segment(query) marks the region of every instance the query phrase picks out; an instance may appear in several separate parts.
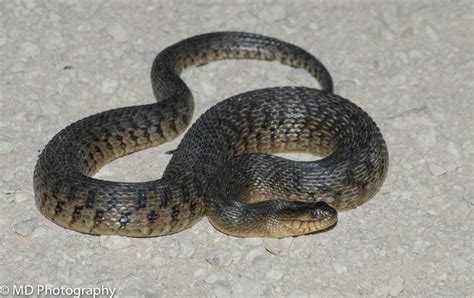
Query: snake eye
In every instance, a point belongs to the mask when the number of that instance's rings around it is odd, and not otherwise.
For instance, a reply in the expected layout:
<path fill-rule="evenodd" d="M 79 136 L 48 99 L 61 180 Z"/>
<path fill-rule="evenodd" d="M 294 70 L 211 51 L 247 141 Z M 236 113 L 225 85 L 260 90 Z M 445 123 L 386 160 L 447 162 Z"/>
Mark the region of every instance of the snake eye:
<path fill-rule="evenodd" d="M 309 216 L 313 219 L 323 219 L 331 217 L 335 212 L 331 207 L 324 203 L 321 203 L 313 209 L 309 211 Z"/>

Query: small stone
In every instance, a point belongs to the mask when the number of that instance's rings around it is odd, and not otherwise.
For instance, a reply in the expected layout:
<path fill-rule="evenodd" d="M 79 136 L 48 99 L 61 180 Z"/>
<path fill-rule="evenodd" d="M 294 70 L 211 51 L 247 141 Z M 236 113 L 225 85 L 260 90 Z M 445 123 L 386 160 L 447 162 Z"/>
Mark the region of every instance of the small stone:
<path fill-rule="evenodd" d="M 220 280 L 220 279 L 216 274 L 212 274 L 208 276 L 204 279 L 205 282 L 209 284 L 213 284 Z"/>
<path fill-rule="evenodd" d="M 474 155 L 474 145 L 472 141 L 471 140 L 467 140 L 463 143 L 462 147 L 465 153 L 467 154 Z"/>
<path fill-rule="evenodd" d="M 213 290 L 213 294 L 217 297 L 231 297 L 232 293 L 232 291 L 230 287 L 226 282 L 222 281 L 216 281 L 212 286 Z"/>
<path fill-rule="evenodd" d="M 389 286 L 390 295 L 393 296 L 398 296 L 403 290 L 404 283 L 404 279 L 400 276 L 395 276 L 390 279 Z"/>
<path fill-rule="evenodd" d="M 217 91 L 217 86 L 209 82 L 203 81 L 201 84 L 205 95 L 209 97 L 215 95 Z"/>
<path fill-rule="evenodd" d="M 356 208 L 355 210 L 354 208 L 353 215 L 361 219 L 363 219 L 367 217 L 366 212 L 364 208 Z"/>
<path fill-rule="evenodd" d="M 318 23 L 314 22 L 313 22 L 309 24 L 309 28 L 315 31 L 319 29 L 319 27 Z"/>
<path fill-rule="evenodd" d="M 249 252 L 246 257 L 246 258 L 249 262 L 253 264 L 257 259 L 261 258 L 267 254 L 267 252 L 264 247 L 260 246 L 258 246 L 249 251 L 251 252 Z"/>
<path fill-rule="evenodd" d="M 400 196 L 402 200 L 406 200 L 406 201 L 411 199 L 411 193 L 408 191 L 402 191 L 400 194 Z"/>
<path fill-rule="evenodd" d="M 298 288 L 295 288 L 291 289 L 287 289 L 288 297 L 291 298 L 307 298 L 311 297 L 309 290 Z"/>
<path fill-rule="evenodd" d="M 430 26 L 428 24 L 425 28 L 425 31 L 428 36 L 429 36 L 432 41 L 437 42 L 439 39 L 439 37 L 435 30 Z"/>
<path fill-rule="evenodd" d="M 426 255 L 427 248 L 428 250 L 432 245 L 432 243 L 428 241 L 424 240 L 418 239 L 414 244 L 413 250 L 416 254 L 424 256 L 425 255 Z"/>
<path fill-rule="evenodd" d="M 25 71 L 26 70 L 26 66 L 24 62 L 20 61 L 17 61 L 11 65 L 10 70 L 11 73 L 20 73 Z"/>
<path fill-rule="evenodd" d="M 205 253 L 204 257 L 207 262 L 212 265 L 217 266 L 226 266 L 230 265 L 232 260 L 230 252 L 222 250 L 223 249 L 214 249 Z"/>
<path fill-rule="evenodd" d="M 456 256 L 451 260 L 451 264 L 456 271 L 459 271 L 470 268 L 469 262 L 464 258 L 460 256 Z"/>
<path fill-rule="evenodd" d="M 25 237 L 31 235 L 37 225 L 37 219 L 36 217 L 23 221 L 19 222 L 14 225 L 14 229 L 16 233 L 20 235 Z"/>
<path fill-rule="evenodd" d="M 456 159 L 460 159 L 461 156 L 457 147 L 451 140 L 448 144 L 447 148 L 449 153 Z"/>
<path fill-rule="evenodd" d="M 376 296 L 384 296 L 384 297 L 388 296 L 388 295 L 390 291 L 389 286 L 386 284 L 380 284 L 375 287 L 374 292 Z"/>
<path fill-rule="evenodd" d="M 263 9 L 259 10 L 258 17 L 268 22 L 274 22 L 276 21 L 285 19 L 286 15 L 286 10 L 284 5 L 270 5 Z"/>
<path fill-rule="evenodd" d="M 336 273 L 338 274 L 342 274 L 347 273 L 347 268 L 346 266 L 339 263 L 335 263 L 333 266 Z"/>
<path fill-rule="evenodd" d="M 22 2 L 25 7 L 26 8 L 30 10 L 33 10 L 36 6 L 36 1 L 34 0 L 23 0 Z"/>
<path fill-rule="evenodd" d="M 435 130 L 431 130 L 426 133 L 418 137 L 418 141 L 420 144 L 421 145 L 425 147 L 431 147 L 435 145 L 437 140 L 437 134 Z"/>
<path fill-rule="evenodd" d="M 391 78 L 391 82 L 396 85 L 401 85 L 405 84 L 406 80 L 406 76 L 402 74 L 398 74 L 396 75 Z"/>
<path fill-rule="evenodd" d="M 419 51 L 415 49 L 413 49 L 408 52 L 408 56 L 412 59 L 419 59 L 423 58 L 423 56 L 422 52 Z"/>
<path fill-rule="evenodd" d="M 2 176 L 2 180 L 6 182 L 7 182 L 13 179 L 15 175 L 15 171 L 11 169 L 5 169 L 3 174 Z"/>
<path fill-rule="evenodd" d="M 202 268 L 199 268 L 193 272 L 193 274 L 195 277 L 199 277 L 203 275 L 206 271 L 206 270 Z"/>
<path fill-rule="evenodd" d="M 131 239 L 127 237 L 117 236 L 100 236 L 99 239 L 100 245 L 105 248 L 111 250 L 121 250 L 129 247 L 133 245 L 133 243 Z"/>
<path fill-rule="evenodd" d="M 107 31 L 110 36 L 116 41 L 120 43 L 127 42 L 128 40 L 128 35 L 124 28 L 120 25 L 121 24 L 116 23 L 107 27 Z"/>
<path fill-rule="evenodd" d="M 6 44 L 7 40 L 6 34 L 0 30 L 0 46 L 4 46 Z"/>
<path fill-rule="evenodd" d="M 398 33 L 400 29 L 400 24 L 399 15 L 397 7 L 398 6 L 394 3 L 387 3 L 384 8 L 383 13 L 383 21 L 384 19 L 383 25 L 387 27 L 390 30 L 395 33 Z"/>
<path fill-rule="evenodd" d="M 178 240 L 178 244 L 180 248 L 181 255 L 185 257 L 190 257 L 194 254 L 195 250 L 195 248 L 193 243 L 191 240 L 183 238 L 182 238 Z"/>
<path fill-rule="evenodd" d="M 261 282 L 252 278 L 242 277 L 238 279 L 234 279 L 232 285 L 232 291 L 234 296 L 239 297 L 246 297 L 250 296 L 255 297 L 261 297 L 264 291 L 264 288 Z"/>
<path fill-rule="evenodd" d="M 101 87 L 101 91 L 105 94 L 113 94 L 114 92 L 118 86 L 118 81 L 110 79 L 106 79 L 102 82 Z"/>
<path fill-rule="evenodd" d="M 281 279 L 285 274 L 286 272 L 285 267 L 281 266 L 273 266 L 271 267 L 265 271 L 265 277 L 269 280 L 273 281 L 277 281 Z"/>
<path fill-rule="evenodd" d="M 7 203 L 10 203 L 14 201 L 14 196 L 11 194 L 14 194 L 14 192 L 13 190 L 5 189 L 0 191 L 0 200 L 2 200 Z"/>
<path fill-rule="evenodd" d="M 355 94 L 357 90 L 358 86 L 357 82 L 353 80 L 343 80 L 338 83 L 338 90 L 337 92 L 345 97 L 350 98 L 352 98 Z"/>
<path fill-rule="evenodd" d="M 63 260 L 67 262 L 68 263 L 75 263 L 76 260 L 68 255 L 67 254 L 63 254 L 62 256 Z"/>
<path fill-rule="evenodd" d="M 19 49 L 19 56 L 22 61 L 27 61 L 35 57 L 40 54 L 40 48 L 35 44 L 30 42 L 26 42 L 22 44 Z"/>
<path fill-rule="evenodd" d="M 31 235 L 32 238 L 35 239 L 39 239 L 43 238 L 48 240 L 51 235 L 51 233 L 50 229 L 45 226 L 39 226 L 38 228 L 34 229 L 34 230 Z"/>
<path fill-rule="evenodd" d="M 0 155 L 5 155 L 10 153 L 14 150 L 14 146 L 10 143 L 6 141 L 0 141 Z"/>
<path fill-rule="evenodd" d="M 293 238 L 289 237 L 288 237 L 281 239 L 265 238 L 263 244 L 265 249 L 269 252 L 276 255 L 281 254 L 287 252 L 290 248 L 293 242 Z"/>
<path fill-rule="evenodd" d="M 386 40 L 393 40 L 394 38 L 394 33 L 386 27 L 382 27 L 378 29 L 380 30 L 379 31 L 380 37 Z"/>
<path fill-rule="evenodd" d="M 168 263 L 168 258 L 164 257 L 161 255 L 157 255 L 153 257 L 152 262 L 155 266 L 160 267 Z"/>
<path fill-rule="evenodd" d="M 32 200 L 33 196 L 29 193 L 28 192 L 20 191 L 15 193 L 15 202 L 20 203 L 28 200 Z"/>
<path fill-rule="evenodd" d="M 430 171 L 433 176 L 438 177 L 446 174 L 447 171 L 444 168 L 437 164 L 431 162 L 427 164 L 429 165 L 428 166 Z"/>

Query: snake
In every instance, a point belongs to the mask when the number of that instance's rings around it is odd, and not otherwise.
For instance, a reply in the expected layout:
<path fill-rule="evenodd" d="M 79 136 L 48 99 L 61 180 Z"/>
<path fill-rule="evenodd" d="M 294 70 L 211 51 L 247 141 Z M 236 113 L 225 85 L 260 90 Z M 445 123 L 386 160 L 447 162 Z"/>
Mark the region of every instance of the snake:
<path fill-rule="evenodd" d="M 352 209 L 363 204 L 376 194 L 384 182 L 388 167 L 388 149 L 379 128 L 367 113 L 351 101 L 333 93 L 333 80 L 323 64 L 309 52 L 293 44 L 271 37 L 245 32 L 211 32 L 183 39 L 159 52 L 152 65 L 151 80 L 156 102 L 113 109 L 88 116 L 69 125 L 54 136 L 40 153 L 34 170 L 33 179 L 36 206 L 45 217 L 61 227 L 91 235 L 119 235 L 133 237 L 151 237 L 173 234 L 189 228 L 206 216 L 215 228 L 225 234 L 238 237 L 266 237 L 279 238 L 317 233 L 334 227 L 338 220 L 338 212 Z M 250 91 L 233 96 L 214 105 L 201 115 L 185 133 L 160 178 L 145 182 L 123 182 L 102 180 L 93 177 L 103 166 L 120 157 L 171 141 L 186 130 L 193 116 L 194 102 L 191 90 L 179 76 L 186 67 L 197 66 L 224 59 L 250 59 L 276 61 L 294 68 L 304 69 L 319 82 L 320 89 L 298 86 L 280 86 Z M 305 152 L 315 156 L 314 160 L 304 161 L 291 160 L 275 154 L 287 152 Z"/>

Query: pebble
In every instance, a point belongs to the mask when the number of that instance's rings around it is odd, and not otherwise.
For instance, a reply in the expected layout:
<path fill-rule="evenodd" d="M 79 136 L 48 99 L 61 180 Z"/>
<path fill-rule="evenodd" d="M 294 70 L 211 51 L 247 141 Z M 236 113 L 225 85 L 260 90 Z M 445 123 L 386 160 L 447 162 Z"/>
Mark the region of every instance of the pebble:
<path fill-rule="evenodd" d="M 107 33 L 116 41 L 120 43 L 123 43 L 128 41 L 128 35 L 125 29 L 120 24 L 116 23 L 114 24 L 112 24 L 107 27 Z"/>
<path fill-rule="evenodd" d="M 28 200 L 32 200 L 33 199 L 33 195 L 27 192 L 21 191 L 17 192 L 16 191 L 14 198 L 15 196 L 15 202 L 20 203 Z"/>
<path fill-rule="evenodd" d="M 392 277 L 389 282 L 389 288 L 390 296 L 398 296 L 403 290 L 404 283 L 404 279 L 400 276 L 397 275 Z"/>
<path fill-rule="evenodd" d="M 206 81 L 202 81 L 201 84 L 204 94 L 208 97 L 215 96 L 217 91 L 217 89 L 216 85 L 211 83 L 211 82 Z"/>
<path fill-rule="evenodd" d="M 232 285 L 232 292 L 234 296 L 239 297 L 259 297 L 263 294 L 264 290 L 264 288 L 261 283 L 257 280 L 244 277 L 241 278 L 237 279 L 236 279 Z"/>
<path fill-rule="evenodd" d="M 6 34 L 0 29 L 0 46 L 4 46 L 6 44 L 7 40 Z"/>
<path fill-rule="evenodd" d="M 384 25 L 390 30 L 395 33 L 398 33 L 400 30 L 400 24 L 399 15 L 396 3 L 392 2 L 387 2 L 385 6 L 384 5 L 383 15 Z"/>
<path fill-rule="evenodd" d="M 343 96 L 347 98 L 353 98 L 357 90 L 358 86 L 357 82 L 353 80 L 341 80 L 343 81 L 339 81 L 337 85 L 338 87 L 338 91 L 336 92 L 340 93 Z"/>
<path fill-rule="evenodd" d="M 36 6 L 36 1 L 34 0 L 23 0 L 22 2 L 25 7 L 26 8 L 30 10 L 34 9 Z"/>
<path fill-rule="evenodd" d="M 51 231 L 48 227 L 44 226 L 38 226 L 31 234 L 32 239 L 43 239 L 41 238 L 48 240 L 51 235 Z"/>
<path fill-rule="evenodd" d="M 412 49 L 408 52 L 408 56 L 412 59 L 419 59 L 423 58 L 423 55 L 421 51 L 414 49 Z"/>
<path fill-rule="evenodd" d="M 335 272 L 340 275 L 346 273 L 347 273 L 347 268 L 346 266 L 339 263 L 334 263 L 333 267 L 334 267 Z"/>
<path fill-rule="evenodd" d="M 461 155 L 459 151 L 457 146 L 451 141 L 450 141 L 447 146 L 447 149 L 450 154 L 456 159 L 460 159 Z"/>
<path fill-rule="evenodd" d="M 0 155 L 5 155 L 10 153 L 14 150 L 14 146 L 10 143 L 6 141 L 0 141 Z"/>
<path fill-rule="evenodd" d="M 435 145 L 437 140 L 437 134 L 435 130 L 431 130 L 427 132 L 418 137 L 418 141 L 420 144 L 421 145 L 425 147 L 431 147 Z"/>
<path fill-rule="evenodd" d="M 374 292 L 376 296 L 382 296 L 384 297 L 389 295 L 390 291 L 388 284 L 384 283 L 378 285 L 374 288 Z"/>
<path fill-rule="evenodd" d="M 284 266 L 282 265 L 276 265 L 272 266 L 265 271 L 265 276 L 268 280 L 273 281 L 277 281 L 281 279 L 285 275 L 286 271 Z"/>
<path fill-rule="evenodd" d="M 428 241 L 420 239 L 419 239 L 415 241 L 413 248 L 413 250 L 416 254 L 424 256 L 426 255 L 426 251 L 432 246 L 432 243 Z"/>
<path fill-rule="evenodd" d="M 15 232 L 20 235 L 26 237 L 26 236 L 30 236 L 36 227 L 37 225 L 38 220 L 36 217 L 26 220 L 22 221 L 15 224 L 14 227 Z"/>
<path fill-rule="evenodd" d="M 437 33 L 431 26 L 427 25 L 425 28 L 425 31 L 428 36 L 429 36 L 432 41 L 437 42 L 439 41 L 439 37 Z"/>
<path fill-rule="evenodd" d="M 428 167 L 430 171 L 433 176 L 438 177 L 446 174 L 447 173 L 446 169 L 445 169 L 439 165 L 435 163 L 429 162 L 428 165 Z"/>
<path fill-rule="evenodd" d="M 257 246 L 250 250 L 246 257 L 246 260 L 252 264 L 254 264 L 258 258 L 260 258 L 264 257 L 264 256 L 269 253 L 265 250 L 265 248 L 261 246 Z"/>
<path fill-rule="evenodd" d="M 209 284 L 213 284 L 220 280 L 222 280 L 218 275 L 214 274 L 211 274 L 205 278 L 204 281 Z"/>
<path fill-rule="evenodd" d="M 293 238 L 289 237 L 281 239 L 266 238 L 264 239 L 263 244 L 264 248 L 269 252 L 276 255 L 283 254 L 287 253 L 289 250 L 293 242 Z"/>
<path fill-rule="evenodd" d="M 158 254 L 153 257 L 152 262 L 155 266 L 160 267 L 168 263 L 169 262 L 169 258 L 165 257 L 160 254 Z"/>
<path fill-rule="evenodd" d="M 113 94 L 117 88 L 119 84 L 118 81 L 110 79 L 106 79 L 102 82 L 101 87 L 101 89 L 102 93 L 107 94 Z"/>
<path fill-rule="evenodd" d="M 11 73 L 20 73 L 25 71 L 26 69 L 26 64 L 24 62 L 20 61 L 16 61 L 11 65 L 10 70 Z"/>
<path fill-rule="evenodd" d="M 227 283 L 223 281 L 216 281 L 212 286 L 213 294 L 217 297 L 231 297 L 232 293 L 232 290 L 228 283 Z"/>
<path fill-rule="evenodd" d="M 4 171 L 2 175 L 2 180 L 6 182 L 10 181 L 14 178 L 15 174 L 15 171 L 11 169 L 4 169 Z"/>
<path fill-rule="evenodd" d="M 178 244 L 180 249 L 180 255 L 184 257 L 191 257 L 193 256 L 195 252 L 195 248 L 194 243 L 189 239 L 185 238 L 181 238 L 178 240 Z"/>
<path fill-rule="evenodd" d="M 469 263 L 466 259 L 466 258 L 460 256 L 456 256 L 451 260 L 451 264 L 455 270 L 460 270 L 472 268 L 472 263 L 470 266 Z"/>
<path fill-rule="evenodd" d="M 214 266 L 227 266 L 231 264 L 232 260 L 232 256 L 230 252 L 220 249 L 212 249 L 214 250 L 207 251 L 204 255 L 205 260 L 210 264 Z"/>
<path fill-rule="evenodd" d="M 463 143 L 462 147 L 465 153 L 472 155 L 474 155 L 474 145 L 473 141 L 469 140 L 467 140 Z"/>
<path fill-rule="evenodd" d="M 268 22 L 273 22 L 285 19 L 286 15 L 286 10 L 284 6 L 282 5 L 269 5 L 265 7 L 265 9 L 258 10 L 258 17 Z"/>
<path fill-rule="evenodd" d="M 39 55 L 41 51 L 39 47 L 35 44 L 30 42 L 24 42 L 20 47 L 18 55 L 22 61 L 27 61 Z"/>
<path fill-rule="evenodd" d="M 14 195 L 11 195 L 15 192 L 13 190 L 7 189 L 2 189 L 0 192 L 0 199 L 7 203 L 10 203 L 14 201 Z"/>
<path fill-rule="evenodd" d="M 405 84 L 407 79 L 405 75 L 401 74 L 397 74 L 391 78 L 391 82 L 395 85 L 401 85 Z"/>
<path fill-rule="evenodd" d="M 99 237 L 99 239 L 100 245 L 105 248 L 111 250 L 120 250 L 133 246 L 133 242 L 131 238 L 119 236 L 109 236 L 103 235 Z"/>
<path fill-rule="evenodd" d="M 289 290 L 289 289 L 287 290 L 288 296 L 290 298 L 307 298 L 311 297 L 310 293 L 308 290 L 304 289 L 293 289 Z"/>

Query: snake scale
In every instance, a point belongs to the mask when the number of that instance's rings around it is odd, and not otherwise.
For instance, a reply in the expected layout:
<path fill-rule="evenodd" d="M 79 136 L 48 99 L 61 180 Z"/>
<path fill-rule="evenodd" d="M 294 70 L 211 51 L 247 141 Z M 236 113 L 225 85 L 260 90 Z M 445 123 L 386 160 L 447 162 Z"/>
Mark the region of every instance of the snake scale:
<path fill-rule="evenodd" d="M 190 227 L 206 215 L 214 227 L 226 234 L 242 237 L 277 237 L 296 236 L 315 232 L 329 228 L 337 222 L 337 211 L 355 208 L 373 197 L 384 181 L 388 166 L 388 150 L 379 129 L 367 113 L 350 101 L 332 93 L 333 89 L 332 80 L 326 68 L 314 57 L 305 50 L 284 41 L 260 35 L 240 32 L 214 32 L 195 36 L 181 41 L 165 49 L 157 55 L 152 67 L 151 78 L 156 103 L 114 109 L 96 114 L 73 123 L 56 134 L 40 154 L 34 173 L 34 185 L 36 205 L 44 216 L 60 226 L 87 234 L 116 234 L 135 237 L 147 237 L 171 234 Z M 119 157 L 170 141 L 185 130 L 191 119 L 194 107 L 191 91 L 179 76 L 183 69 L 192 65 L 201 65 L 221 59 L 243 59 L 276 60 L 286 65 L 307 70 L 319 83 L 323 90 L 300 87 L 279 87 L 256 90 L 234 96 L 217 104 L 204 113 L 190 128 L 175 151 L 161 179 L 139 183 L 112 182 L 91 178 L 101 167 Z M 270 154 L 278 152 L 307 152 L 323 158 L 315 161 L 292 161 Z"/>

